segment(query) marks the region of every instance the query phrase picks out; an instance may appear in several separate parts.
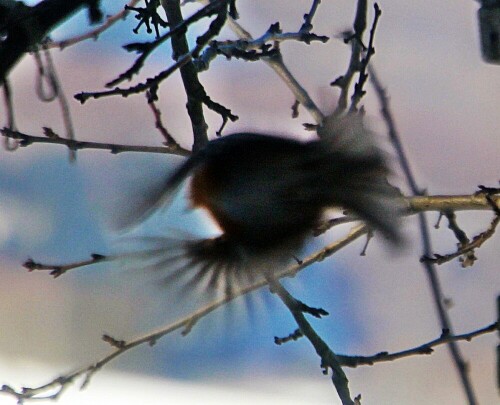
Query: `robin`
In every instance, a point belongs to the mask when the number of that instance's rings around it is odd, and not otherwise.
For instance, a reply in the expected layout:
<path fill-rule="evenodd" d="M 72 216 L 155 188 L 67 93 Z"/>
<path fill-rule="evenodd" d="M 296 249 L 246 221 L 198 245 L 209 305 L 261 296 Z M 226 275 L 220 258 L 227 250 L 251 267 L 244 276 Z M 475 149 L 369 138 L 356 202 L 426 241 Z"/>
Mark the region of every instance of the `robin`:
<path fill-rule="evenodd" d="M 368 223 L 373 229 L 378 230 L 389 240 L 396 243 L 401 240 L 398 225 L 400 193 L 386 181 L 389 170 L 387 160 L 383 153 L 374 143 L 374 134 L 365 128 L 359 116 L 348 115 L 344 117 L 329 117 L 318 130 L 319 140 L 303 141 L 256 133 L 236 133 L 210 141 L 205 148 L 193 154 L 168 178 L 158 199 L 162 201 L 189 178 L 188 198 L 192 207 L 204 209 L 220 228 L 220 235 L 213 238 L 184 241 L 182 252 L 183 265 L 172 269 L 170 260 L 160 260 L 169 269 L 171 278 L 189 274 L 190 283 L 206 283 L 209 289 L 223 288 L 226 294 L 232 294 L 235 286 L 262 277 L 268 277 L 288 264 L 310 237 L 329 208 L 342 207 Z M 167 248 L 154 250 L 165 257 L 169 254 Z"/>

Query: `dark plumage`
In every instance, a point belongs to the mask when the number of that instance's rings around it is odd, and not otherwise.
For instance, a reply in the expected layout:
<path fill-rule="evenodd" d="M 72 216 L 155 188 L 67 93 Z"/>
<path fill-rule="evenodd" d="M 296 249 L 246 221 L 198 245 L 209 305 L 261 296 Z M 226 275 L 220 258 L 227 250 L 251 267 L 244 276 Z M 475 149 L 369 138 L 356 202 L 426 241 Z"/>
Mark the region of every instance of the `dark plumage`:
<path fill-rule="evenodd" d="M 235 284 L 260 277 L 267 277 L 288 263 L 305 242 L 328 208 L 341 207 L 353 212 L 394 243 L 400 240 L 398 226 L 399 193 L 385 180 L 389 170 L 383 153 L 374 145 L 373 134 L 365 129 L 357 117 L 329 118 L 318 131 L 322 139 L 306 142 L 255 133 L 238 133 L 211 141 L 205 148 L 192 156 L 173 173 L 164 186 L 162 199 L 190 177 L 189 196 L 192 207 L 205 209 L 221 229 L 221 235 L 213 239 L 184 241 L 183 266 L 166 266 L 174 277 L 188 274 L 191 284 L 205 280 L 210 288 L 223 287 L 227 294 L 231 294 Z M 164 249 L 154 249 L 168 257 L 168 243 Z"/>

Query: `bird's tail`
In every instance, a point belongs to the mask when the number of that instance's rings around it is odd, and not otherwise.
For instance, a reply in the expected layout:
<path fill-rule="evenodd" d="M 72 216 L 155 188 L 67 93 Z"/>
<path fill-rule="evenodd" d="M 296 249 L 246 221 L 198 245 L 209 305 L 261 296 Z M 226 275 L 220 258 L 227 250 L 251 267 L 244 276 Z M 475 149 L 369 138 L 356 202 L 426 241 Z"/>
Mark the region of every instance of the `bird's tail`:
<path fill-rule="evenodd" d="M 176 231 L 165 236 L 142 236 L 120 240 L 122 253 L 115 256 L 121 268 L 128 269 L 161 288 L 164 294 L 170 294 L 172 299 L 178 304 L 186 300 L 197 300 L 201 303 L 217 298 L 225 298 L 239 296 L 239 291 L 263 282 L 277 269 L 283 269 L 291 256 L 290 252 L 284 252 L 276 249 L 275 253 L 267 251 L 264 253 L 250 250 L 231 240 L 227 239 L 223 235 L 207 238 L 184 234 L 180 236 Z"/>
<path fill-rule="evenodd" d="M 318 131 L 321 139 L 312 145 L 312 154 L 316 165 L 318 176 L 321 176 L 321 187 L 318 191 L 320 197 L 334 205 L 339 205 L 363 219 L 374 228 L 380 230 L 385 237 L 396 244 L 402 240 L 399 224 L 399 220 L 403 207 L 402 195 L 398 189 L 388 183 L 387 177 L 391 174 L 388 157 L 376 144 L 375 134 L 365 127 L 359 115 L 348 115 L 343 117 L 328 117 Z"/>

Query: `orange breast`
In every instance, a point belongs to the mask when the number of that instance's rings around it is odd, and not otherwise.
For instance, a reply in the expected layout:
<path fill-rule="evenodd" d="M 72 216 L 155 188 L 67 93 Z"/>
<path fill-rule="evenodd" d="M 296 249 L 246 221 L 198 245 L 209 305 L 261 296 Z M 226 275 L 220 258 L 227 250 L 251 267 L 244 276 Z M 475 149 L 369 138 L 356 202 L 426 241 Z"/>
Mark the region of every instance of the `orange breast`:
<path fill-rule="evenodd" d="M 190 198 L 193 208 L 204 208 L 212 212 L 214 198 L 218 194 L 217 185 L 213 180 L 213 176 L 210 176 L 210 171 L 206 166 L 196 171 L 191 181 L 190 190 Z"/>
<path fill-rule="evenodd" d="M 230 237 L 239 237 L 244 231 L 239 223 L 230 218 L 223 210 L 220 201 L 221 196 L 220 189 L 224 185 L 217 181 L 217 177 L 210 168 L 205 166 L 197 171 L 193 176 L 190 186 L 190 200 L 193 208 L 201 208 L 205 209 L 220 228 L 223 233 Z"/>

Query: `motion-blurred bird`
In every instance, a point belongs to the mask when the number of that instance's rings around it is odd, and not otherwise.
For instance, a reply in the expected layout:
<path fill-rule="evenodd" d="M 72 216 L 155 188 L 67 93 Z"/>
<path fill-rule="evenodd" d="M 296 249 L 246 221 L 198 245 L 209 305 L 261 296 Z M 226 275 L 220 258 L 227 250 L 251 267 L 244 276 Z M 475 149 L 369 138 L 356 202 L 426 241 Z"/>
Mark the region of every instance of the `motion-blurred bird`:
<path fill-rule="evenodd" d="M 220 229 L 220 235 L 213 238 L 183 241 L 179 249 L 171 249 L 169 243 L 160 244 L 150 251 L 157 256 L 158 267 L 163 267 L 168 273 L 167 279 L 186 278 L 189 285 L 202 284 L 212 290 L 221 288 L 228 295 L 232 294 L 235 287 L 245 285 L 254 280 L 271 276 L 289 263 L 311 235 L 320 222 L 326 210 L 333 207 L 342 207 L 358 216 L 393 242 L 400 242 L 398 223 L 401 194 L 385 180 L 389 172 L 387 161 L 382 151 L 375 145 L 374 134 L 364 127 L 360 117 L 351 115 L 344 117 L 328 117 L 318 131 L 319 139 L 307 142 L 256 133 L 238 133 L 210 141 L 207 146 L 187 159 L 163 184 L 161 192 L 153 199 L 157 206 L 189 177 L 188 197 L 192 207 L 205 209 Z"/>

